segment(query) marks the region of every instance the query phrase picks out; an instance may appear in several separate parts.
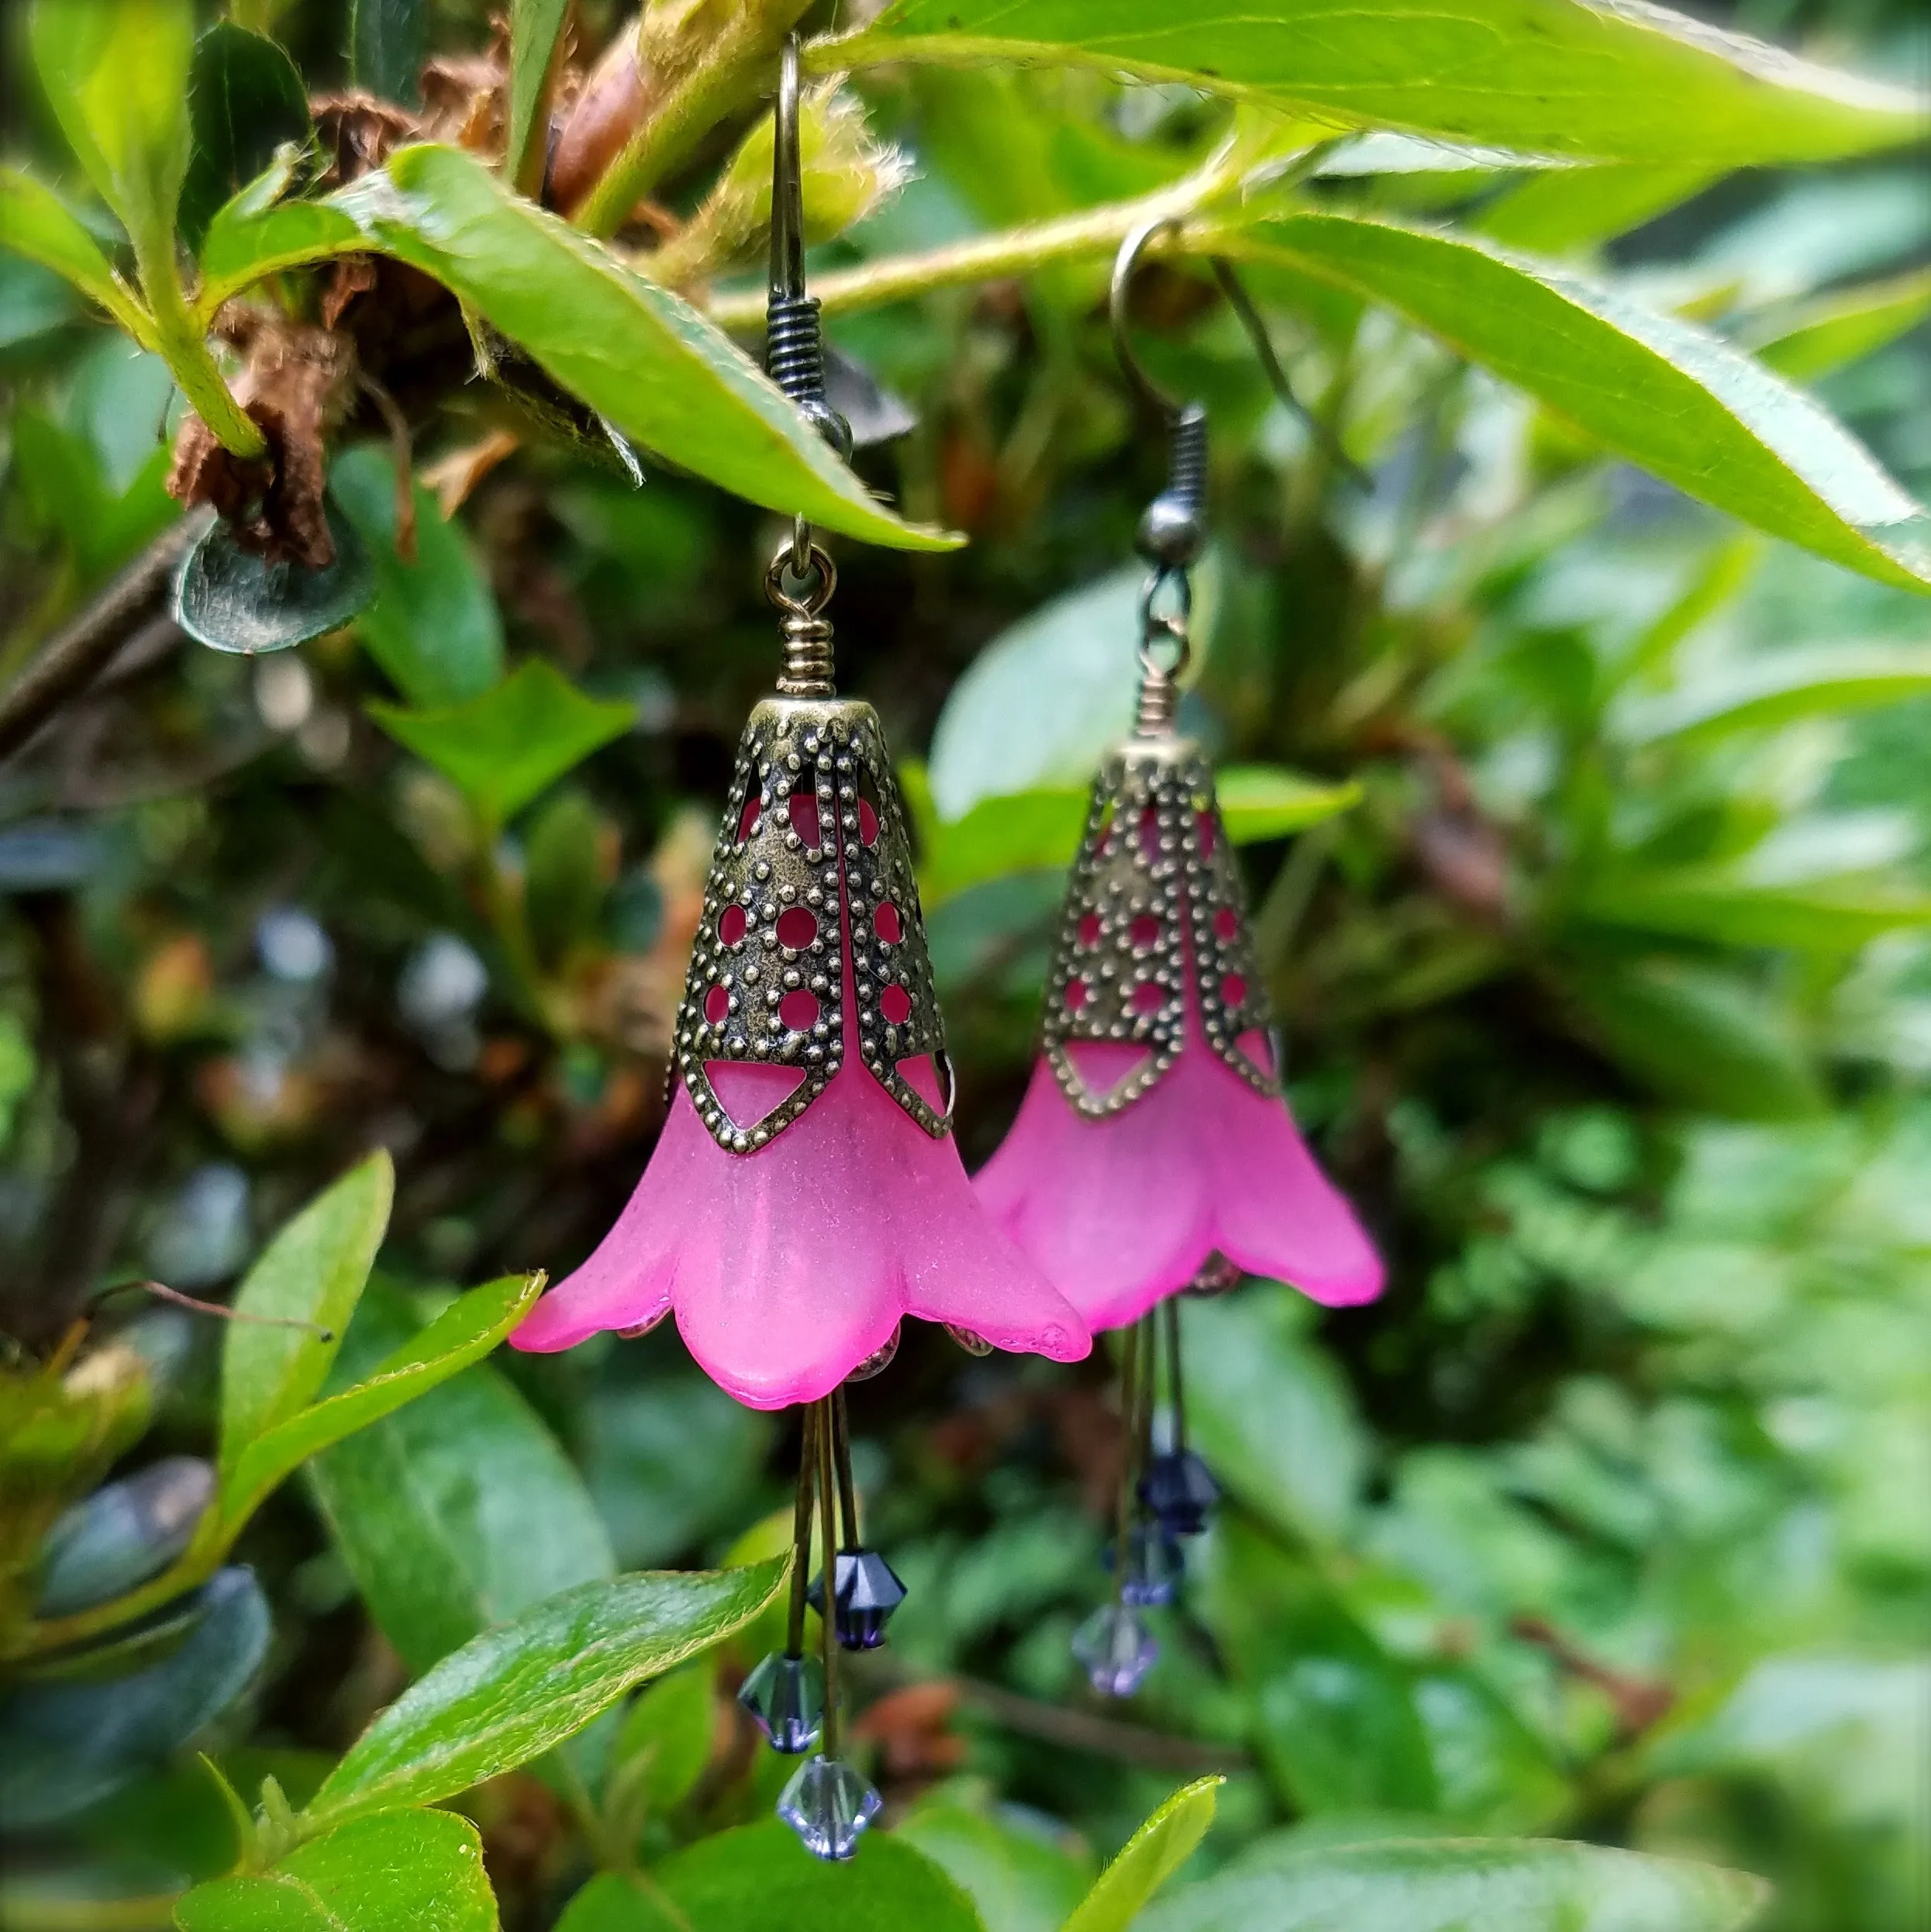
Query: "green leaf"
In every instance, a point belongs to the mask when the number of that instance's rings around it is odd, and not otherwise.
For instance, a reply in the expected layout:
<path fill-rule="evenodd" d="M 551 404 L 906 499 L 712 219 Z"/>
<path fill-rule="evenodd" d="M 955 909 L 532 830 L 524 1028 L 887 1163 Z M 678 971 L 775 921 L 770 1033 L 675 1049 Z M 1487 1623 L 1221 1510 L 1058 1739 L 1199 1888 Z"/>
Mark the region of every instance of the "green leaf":
<path fill-rule="evenodd" d="M 627 270 L 601 246 L 515 195 L 468 155 L 426 144 L 405 149 L 332 198 L 332 205 L 354 216 L 373 246 L 433 276 L 505 336 L 522 346 L 553 379 L 641 447 L 754 502 L 871 542 L 919 550 L 953 548 L 959 539 L 904 523 L 878 502 L 788 402 L 712 323 L 673 293 Z"/>
<path fill-rule="evenodd" d="M 1288 1557 L 1236 1513 L 1219 1522 L 1205 1601 L 1208 1620 L 1247 1695 L 1252 1747 L 1270 1782 L 1300 1812 L 1381 1810 L 1433 1812 L 1441 1794 L 1406 1675 L 1312 1570 Z"/>
<path fill-rule="evenodd" d="M 1829 954 L 1850 953 L 1886 933 L 1931 926 L 1931 893 L 1860 876 L 1819 878 L 1789 883 L 1755 883 L 1722 869 L 1685 868 L 1679 871 L 1642 872 L 1603 879 L 1580 894 L 1567 905 L 1571 915 L 1606 925 L 1744 947 L 1781 947 Z"/>
<path fill-rule="evenodd" d="M 951 688 L 934 730 L 928 775 L 938 817 L 956 825 L 981 801 L 1048 789 L 1084 790 L 1105 749 L 1131 730 L 1135 659 L 1145 571 L 1131 566 L 1051 601 L 987 643 Z"/>
<path fill-rule="evenodd" d="M 609 1874 L 595 1879 L 574 1898 L 556 1932 L 750 1932 L 750 1927 L 781 1927 L 790 1932 L 982 1932 L 971 1903 L 937 1867 L 894 1834 L 869 1834 L 853 1862 L 836 1865 L 813 1858 L 784 1823 L 774 1819 L 705 1837 L 653 1868 L 647 1885 Z"/>
<path fill-rule="evenodd" d="M 270 1637 L 269 1609 L 250 1569 L 236 1568 L 221 1571 L 183 1608 L 189 1634 L 160 1661 L 128 1675 L 16 1685 L 0 1707 L 0 1827 L 16 1831 L 74 1813 L 160 1764 L 241 1695 L 263 1661 Z"/>
<path fill-rule="evenodd" d="M 266 169 L 214 212 L 202 243 L 195 312 L 205 324 L 224 302 L 269 274 L 359 249 L 365 245 L 361 229 L 349 216 L 322 202 L 281 200 L 292 178 L 292 168 L 279 160 Z"/>
<path fill-rule="evenodd" d="M 432 1803 L 541 1755 L 581 1728 L 641 1679 L 660 1674 L 719 1640 L 756 1615 L 784 1585 L 789 1564 L 781 1559 L 741 1569 L 716 1572 L 644 1573 L 574 1587 L 469 1643 L 435 1667 L 377 1718 L 322 1785 L 310 1815 L 331 1820 L 403 1805 Z"/>
<path fill-rule="evenodd" d="M 409 106 L 419 98 L 419 76 L 426 52 L 426 22 L 422 0 L 349 0 L 349 59 L 353 83 L 387 99 Z"/>
<path fill-rule="evenodd" d="M 648 1815 L 656 1816 L 678 1805 L 695 1787 L 709 1761 L 715 1727 L 714 1673 L 705 1661 L 674 1672 L 647 1686 L 627 1712 L 609 1756 L 612 1787 L 619 1783 Z"/>
<path fill-rule="evenodd" d="M 1330 785 L 1276 766 L 1233 765 L 1222 768 L 1215 777 L 1219 809 L 1229 839 L 1236 845 L 1264 842 L 1326 822 L 1360 802 L 1360 785 L 1352 781 Z"/>
<path fill-rule="evenodd" d="M 1867 356 L 1915 328 L 1931 311 L 1931 267 L 1829 293 L 1795 309 L 1768 329 L 1751 331 L 1747 344 L 1759 361 L 1795 381 L 1809 381 Z"/>
<path fill-rule="evenodd" d="M 1682 961 L 1656 960 L 1571 971 L 1564 985 L 1581 1009 L 1585 1026 L 1614 1060 L 1664 1097 L 1703 1110 L 1742 1119 L 1776 1120 L 1814 1116 L 1826 1105 L 1815 1066 L 1790 1019 L 1740 977 Z"/>
<path fill-rule="evenodd" d="M 531 933 L 540 960 L 551 967 L 562 964 L 573 950 L 594 940 L 610 881 L 616 830 L 584 794 L 572 788 L 557 793 L 534 815 L 524 840 L 525 899 Z"/>
<path fill-rule="evenodd" d="M 1226 1780 L 1218 1775 L 1201 1778 L 1176 1792 L 1143 1823 L 1066 1923 L 1064 1932 L 1124 1932 L 1149 1899 L 1193 1854 L 1213 1820 L 1218 1789 Z"/>
<path fill-rule="evenodd" d="M 1274 1847 L 1264 1840 L 1223 1873 L 1168 1896 L 1141 1921 L 1140 1932 L 1740 1932 L 1769 1895 L 1764 1882 L 1742 1873 L 1584 1844 L 1555 1841 L 1414 1841 L 1313 1850 Z"/>
<path fill-rule="evenodd" d="M 301 1409 L 246 1444 L 226 1474 L 221 1498 L 221 1514 L 231 1529 L 239 1527 L 271 1491 L 304 1461 L 422 1396 L 487 1354 L 516 1326 L 540 1293 L 544 1277 L 534 1274 L 502 1278 L 464 1295 L 380 1362 L 367 1378 L 339 1393 Z"/>
<path fill-rule="evenodd" d="M 414 1402 L 333 1446 L 312 1465 L 309 1482 L 335 1541 L 377 1623 L 416 1675 L 485 1630 L 521 1615 L 562 1589 L 610 1577 L 616 1567 L 603 1526 L 572 1465 L 530 1406 L 493 1366 L 480 1363 Z M 480 1295 L 493 1295 L 505 1284 L 462 1298 L 409 1344 L 408 1312 L 398 1298 L 377 1286 L 364 1299 L 344 1351 L 353 1362 L 391 1354 L 361 1387 L 369 1387 Z M 355 1399 L 351 1389 L 309 1414 Z"/>
<path fill-rule="evenodd" d="M 447 775 L 474 805 L 492 827 L 499 828 L 544 789 L 595 750 L 631 730 L 636 714 L 631 703 L 595 700 L 581 694 L 546 661 L 533 659 L 505 681 L 466 703 L 434 709 L 410 710 L 375 702 L 369 706 L 370 714 L 393 737 Z"/>
<path fill-rule="evenodd" d="M 179 223 L 183 238 L 191 249 L 198 247 L 216 212 L 261 174 L 283 144 L 304 145 L 313 133 L 305 85 L 289 57 L 274 41 L 225 20 L 209 26 L 195 41 L 189 85 L 192 149 L 180 202 Z"/>
<path fill-rule="evenodd" d="M 1326 122 L 1384 126 L 1534 153 L 1674 164 L 1706 159 L 1731 164 L 1823 159 L 1915 140 L 1923 111 L 1913 95 L 1797 60 L 1778 50 L 1655 7 L 1591 5 L 1578 0 L 1404 0 L 1365 12 L 1319 0 L 1264 0 L 1261 5 L 1191 6 L 1181 19 L 1166 0 L 1117 0 L 1100 9 L 1082 0 L 896 0 L 868 29 L 812 47 L 810 64 L 820 72 L 890 61 L 1067 63 L 1152 81 L 1201 87 Z"/>
<path fill-rule="evenodd" d="M 1490 1684 L 1471 1668 L 1448 1666 L 1426 1670 L 1415 1682 L 1412 1691 L 1440 1788 L 1441 1810 L 1465 1828 L 1500 1833 L 1544 1830 L 1567 1813 L 1573 1801 L 1570 1784 L 1552 1760 L 1548 1749 Z"/>
<path fill-rule="evenodd" d="M 1664 161 L 1540 171 L 1461 218 L 1462 226 L 1503 246 L 1532 254 L 1559 254 L 1595 248 L 1647 222 L 1703 190 L 1720 171 L 1706 163 L 1676 166 Z"/>
<path fill-rule="evenodd" d="M 1076 1855 L 1070 1833 L 1051 1837 L 1034 1815 L 1015 1810 L 1009 1817 L 969 1807 L 943 1792 L 920 1803 L 892 1832 L 895 1842 L 911 1844 L 943 1870 L 971 1899 L 987 1932 L 1057 1932 L 1088 1889 L 1094 1874 L 1091 1858 Z"/>
<path fill-rule="evenodd" d="M 509 139 L 505 161 L 505 174 L 520 194 L 534 199 L 540 191 L 546 165 L 548 136 L 547 109 L 551 83 L 564 43 L 563 30 L 571 0 L 512 0 L 511 16 Z"/>
<path fill-rule="evenodd" d="M 352 523 L 371 554 L 377 578 L 376 599 L 361 616 L 357 631 L 370 651 L 412 705 L 458 706 L 489 692 L 502 675 L 502 626 L 493 593 L 466 535 L 457 523 L 444 519 L 432 492 L 415 483 L 416 556 L 408 561 L 398 553 L 397 477 L 389 453 L 367 445 L 343 452 L 334 462 L 329 485 L 332 499 Z"/>
<path fill-rule="evenodd" d="M 0 244 L 57 272 L 106 311 L 121 327 L 145 344 L 151 342 L 151 329 L 138 301 L 117 274 L 92 236 L 53 191 L 18 167 L 0 166 Z"/>
<path fill-rule="evenodd" d="M 227 1876 L 198 1886 L 184 1896 L 175 1906 L 174 1922 L 182 1932 L 495 1932 L 498 1915 L 484 1866 L 481 1837 L 469 1820 L 446 1811 L 397 1811 L 361 1820 L 296 1847 L 264 1873 Z"/>
<path fill-rule="evenodd" d="M 247 1314 L 316 1324 L 323 1331 L 242 1321 L 228 1324 L 224 1345 L 219 1465 L 225 1487 L 232 1482 L 247 1446 L 304 1406 L 321 1385 L 333 1361 L 387 1227 L 393 1195 L 394 1171 L 388 1153 L 378 1151 L 342 1178 L 282 1228 L 250 1270 L 233 1301 L 235 1309 Z"/>
<path fill-rule="evenodd" d="M 1931 580 L 1931 519 L 1824 409 L 1716 336 L 1691 323 L 1646 310 L 1622 295 L 1465 238 L 1339 216 L 1309 213 L 1226 238 L 1231 252 L 1284 262 L 1382 303 L 1541 402 L 1591 437 L 1685 492 L 1767 532 L 1883 581 L 1921 588 Z"/>
<path fill-rule="evenodd" d="M 1357 1506 L 1367 1472 L 1367 1446 L 1347 1380 L 1308 1336 L 1309 1304 L 1287 1289 L 1251 1283 L 1239 1295 L 1188 1303 L 1183 1309 L 1189 1429 L 1218 1478 L 1248 1507 L 1289 1534 L 1332 1540 L 1345 1533 Z"/>
<path fill-rule="evenodd" d="M 1632 743 L 1694 744 L 1740 731 L 1772 730 L 1798 719 L 1878 708 L 1923 695 L 1931 689 L 1931 647 L 1880 644 L 1785 650 L 1743 657 L 1714 673 L 1702 674 L 1667 694 L 1629 705 L 1612 720 L 1614 735 Z"/>
<path fill-rule="evenodd" d="M 187 0 L 36 0 L 28 17 L 35 66 L 62 130 L 97 190 L 120 219 L 143 261 L 171 248 L 175 212 L 189 156 L 188 81 L 193 43 L 193 12 Z"/>

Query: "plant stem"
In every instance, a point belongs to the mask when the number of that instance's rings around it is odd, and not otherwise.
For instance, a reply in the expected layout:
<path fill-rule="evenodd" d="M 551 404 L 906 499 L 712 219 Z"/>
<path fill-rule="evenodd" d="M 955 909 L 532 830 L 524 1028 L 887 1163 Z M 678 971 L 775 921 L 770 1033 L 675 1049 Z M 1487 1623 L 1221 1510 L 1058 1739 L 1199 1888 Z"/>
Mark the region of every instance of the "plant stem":
<path fill-rule="evenodd" d="M 208 348 L 203 328 L 189 305 L 181 285 L 171 236 L 144 247 L 136 236 L 136 260 L 152 319 L 156 346 L 191 407 L 223 447 L 243 459 L 258 459 L 267 454 L 267 444 L 261 430 L 235 400 Z"/>
<path fill-rule="evenodd" d="M 1191 185 L 1158 195 L 1104 205 L 1069 216 L 916 254 L 887 257 L 812 278 L 812 290 L 827 315 L 849 312 L 915 297 L 937 288 L 1021 276 L 1057 261 L 1107 254 L 1149 215 L 1165 211 L 1184 218 L 1198 200 L 1198 188 Z M 760 289 L 725 295 L 709 305 L 712 318 L 726 329 L 754 327 L 763 318 L 766 298 Z M 1154 237 L 1147 252 L 1155 257 L 1171 257 L 1198 251 L 1187 230 Z"/>
<path fill-rule="evenodd" d="M 805 10 L 809 0 L 744 0 L 721 25 L 713 9 L 685 5 L 647 5 L 636 24 L 636 61 L 648 104 L 643 118 L 605 171 L 569 214 L 573 223 L 595 236 L 607 238 L 621 226 L 633 209 L 714 126 L 775 81 L 778 54 L 784 37 Z"/>

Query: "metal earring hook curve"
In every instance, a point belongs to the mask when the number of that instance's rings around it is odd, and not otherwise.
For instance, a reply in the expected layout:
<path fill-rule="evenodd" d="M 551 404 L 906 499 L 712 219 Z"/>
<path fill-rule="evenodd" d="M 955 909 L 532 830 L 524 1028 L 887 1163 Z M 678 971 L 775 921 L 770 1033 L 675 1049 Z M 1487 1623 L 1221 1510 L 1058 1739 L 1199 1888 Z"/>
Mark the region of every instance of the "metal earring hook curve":
<path fill-rule="evenodd" d="M 1181 415 L 1184 406 L 1155 384 L 1140 361 L 1132 347 L 1128 310 L 1131 282 L 1146 250 L 1157 236 L 1179 229 L 1181 218 L 1171 214 L 1150 217 L 1125 236 L 1114 259 L 1109 292 L 1109 325 L 1115 358 L 1136 395 L 1171 423 Z"/>

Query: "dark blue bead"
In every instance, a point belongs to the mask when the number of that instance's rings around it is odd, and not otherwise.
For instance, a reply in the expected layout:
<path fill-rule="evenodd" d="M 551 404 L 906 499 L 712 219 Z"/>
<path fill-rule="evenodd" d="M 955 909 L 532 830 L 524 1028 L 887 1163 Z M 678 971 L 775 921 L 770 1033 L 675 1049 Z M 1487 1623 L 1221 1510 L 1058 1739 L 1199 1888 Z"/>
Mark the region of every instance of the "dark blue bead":
<path fill-rule="evenodd" d="M 1154 1457 L 1139 1484 L 1139 1495 L 1143 1503 L 1171 1534 L 1181 1537 L 1197 1534 L 1205 1529 L 1206 1514 L 1220 1496 L 1219 1486 L 1200 1458 L 1191 1451 L 1171 1451 Z"/>
<path fill-rule="evenodd" d="M 819 1734 L 823 1713 L 823 1675 L 817 1659 L 773 1653 L 765 1657 L 746 1680 L 738 1692 L 738 1701 L 759 1724 L 774 1749 L 784 1754 L 799 1754 L 809 1750 Z"/>
<path fill-rule="evenodd" d="M 833 1630 L 840 1645 L 848 1651 L 876 1648 L 884 1641 L 885 1625 L 906 1595 L 906 1589 L 881 1554 L 874 1550 L 863 1547 L 840 1551 L 836 1557 Z M 808 1600 L 821 1616 L 823 1613 L 822 1573 L 808 1586 Z"/>

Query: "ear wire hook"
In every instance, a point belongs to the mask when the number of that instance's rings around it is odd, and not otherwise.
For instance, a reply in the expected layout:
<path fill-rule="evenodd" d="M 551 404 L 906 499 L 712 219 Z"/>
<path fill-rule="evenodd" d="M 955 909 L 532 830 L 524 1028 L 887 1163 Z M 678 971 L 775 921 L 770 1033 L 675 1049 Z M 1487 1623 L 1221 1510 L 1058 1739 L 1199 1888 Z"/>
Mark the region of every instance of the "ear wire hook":
<path fill-rule="evenodd" d="M 1343 449 L 1331 428 L 1312 412 L 1294 391 L 1258 309 L 1226 257 L 1213 254 L 1206 257 L 1217 283 L 1243 328 L 1272 390 L 1331 462 L 1360 490 L 1371 491 L 1372 481 Z M 1177 435 L 1188 409 L 1198 405 L 1181 404 L 1154 383 L 1132 348 L 1127 302 L 1133 277 L 1147 248 L 1157 236 L 1181 227 L 1180 216 L 1166 214 L 1143 222 L 1124 239 L 1115 258 L 1109 289 L 1109 310 L 1111 334 L 1116 359 L 1131 388 L 1144 402 L 1160 412 Z"/>
<path fill-rule="evenodd" d="M 841 460 L 849 460 L 852 445 L 849 426 L 827 402 L 819 303 L 805 293 L 802 169 L 799 140 L 800 43 L 795 31 L 784 39 L 774 109 L 769 278 L 766 322 L 766 367 L 774 383 L 806 416 Z M 802 514 L 795 516 L 791 540 L 774 559 L 765 577 L 767 598 L 781 613 L 788 657 L 778 688 L 793 695 L 830 695 L 833 688 L 830 624 L 821 616 L 836 586 L 836 570 Z"/>

